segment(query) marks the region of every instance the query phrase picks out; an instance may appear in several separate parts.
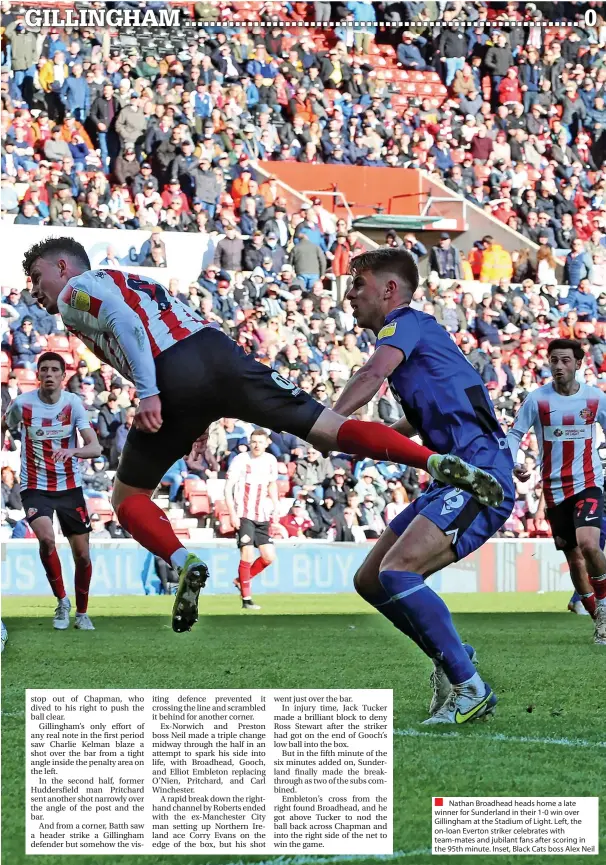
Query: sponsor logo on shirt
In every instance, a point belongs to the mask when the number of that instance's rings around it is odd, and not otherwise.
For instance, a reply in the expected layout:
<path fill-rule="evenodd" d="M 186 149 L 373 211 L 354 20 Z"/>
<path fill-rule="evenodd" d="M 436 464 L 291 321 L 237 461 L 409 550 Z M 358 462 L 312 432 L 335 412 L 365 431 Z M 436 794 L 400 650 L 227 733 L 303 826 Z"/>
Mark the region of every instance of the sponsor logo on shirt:
<path fill-rule="evenodd" d="M 386 325 L 379 331 L 378 338 L 379 340 L 385 338 L 393 336 L 395 334 L 397 326 L 397 322 L 393 322 L 387 325 Z"/>
<path fill-rule="evenodd" d="M 38 514 L 38 510 L 39 509 L 31 507 L 33 508 L 29 508 L 27 512 L 27 517 L 29 518 L 33 517 L 37 512 Z"/>
<path fill-rule="evenodd" d="M 42 440 L 66 438 L 71 435 L 72 427 L 63 425 L 58 427 L 30 427 L 28 431 L 31 437 Z"/>
<path fill-rule="evenodd" d="M 73 289 L 70 298 L 70 306 L 80 311 L 87 312 L 90 310 L 91 304 L 91 298 L 86 292 L 77 289 Z"/>

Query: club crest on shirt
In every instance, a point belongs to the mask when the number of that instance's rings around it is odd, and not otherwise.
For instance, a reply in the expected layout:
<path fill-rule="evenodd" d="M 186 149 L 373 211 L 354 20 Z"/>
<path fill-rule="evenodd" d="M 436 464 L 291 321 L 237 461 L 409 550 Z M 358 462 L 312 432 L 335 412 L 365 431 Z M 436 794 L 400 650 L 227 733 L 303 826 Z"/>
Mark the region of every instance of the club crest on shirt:
<path fill-rule="evenodd" d="M 87 312 L 90 310 L 91 304 L 91 297 L 85 292 L 77 289 L 73 289 L 70 298 L 70 306 L 80 311 Z"/>
<path fill-rule="evenodd" d="M 396 331 L 397 326 L 397 322 L 393 322 L 385 326 L 379 331 L 377 339 L 380 339 L 390 337 L 394 335 Z"/>
<path fill-rule="evenodd" d="M 592 424 L 595 420 L 595 413 L 591 408 L 586 408 L 580 411 L 580 416 L 585 420 L 586 424 Z"/>
<path fill-rule="evenodd" d="M 70 419 L 70 410 L 69 406 L 65 406 L 62 410 L 57 416 L 56 420 L 61 424 L 67 424 Z"/>

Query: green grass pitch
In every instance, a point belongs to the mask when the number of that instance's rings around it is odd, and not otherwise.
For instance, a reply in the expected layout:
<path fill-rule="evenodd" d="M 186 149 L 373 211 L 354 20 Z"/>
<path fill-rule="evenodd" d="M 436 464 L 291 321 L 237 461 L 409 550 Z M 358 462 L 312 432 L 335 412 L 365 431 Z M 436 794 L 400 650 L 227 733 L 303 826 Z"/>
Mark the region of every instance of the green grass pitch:
<path fill-rule="evenodd" d="M 9 641 L 2 658 L 2 755 L 3 829 L 2 864 L 24 865 L 24 689 L 34 688 L 394 688 L 394 730 L 394 746 L 394 850 L 408 854 L 384 860 L 422 865 L 463 862 L 465 857 L 431 856 L 431 796 L 603 796 L 606 791 L 606 648 L 593 645 L 591 620 L 566 613 L 567 594 L 446 595 L 461 636 L 477 647 L 481 673 L 500 696 L 495 719 L 464 726 L 452 737 L 449 727 L 419 738 L 411 735 L 427 715 L 429 661 L 390 624 L 353 595 L 260 596 L 261 613 L 241 614 L 237 596 L 208 596 L 202 600 L 200 621 L 191 633 L 176 636 L 169 626 L 172 599 L 164 596 L 92 598 L 90 612 L 98 630 L 57 632 L 52 629 L 53 598 L 4 598 L 2 614 L 9 631 Z M 226 856 L 120 856 L 78 856 L 81 865 L 105 865 L 119 861 L 131 865 L 219 865 L 235 860 Z M 480 857 L 482 865 L 535 865 L 560 862 L 561 856 Z M 60 865 L 62 856 L 42 855 L 26 859 L 38 865 Z M 583 740 L 578 745 L 517 741 L 521 738 Z M 606 834 L 603 804 L 600 856 L 586 861 L 606 861 Z M 273 858 L 261 855 L 241 859 L 253 863 Z M 358 865 L 369 865 L 380 859 L 360 857 Z"/>

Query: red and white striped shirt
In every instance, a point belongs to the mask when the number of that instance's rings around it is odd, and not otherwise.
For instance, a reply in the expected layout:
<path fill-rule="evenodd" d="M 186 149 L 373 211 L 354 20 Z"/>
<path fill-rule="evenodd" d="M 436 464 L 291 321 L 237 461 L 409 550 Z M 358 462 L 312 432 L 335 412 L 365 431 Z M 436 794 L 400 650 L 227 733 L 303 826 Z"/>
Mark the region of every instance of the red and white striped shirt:
<path fill-rule="evenodd" d="M 6 412 L 6 425 L 12 429 L 21 424 L 21 466 L 20 485 L 22 490 L 29 489 L 48 491 L 63 491 L 82 486 L 78 458 L 56 463 L 52 459 L 53 452 L 60 449 L 74 448 L 78 446 L 76 430 L 91 429 L 85 407 L 78 395 L 63 391 L 59 400 L 53 404 L 42 402 L 36 390 L 20 395 L 11 403 Z"/>
<path fill-rule="evenodd" d="M 590 487 L 603 488 L 603 470 L 597 450 L 597 423 L 606 429 L 606 395 L 598 388 L 582 384 L 574 395 L 567 396 L 558 394 L 551 383 L 529 393 L 521 407 L 513 427 L 507 435 L 515 462 L 521 438 L 533 426 L 538 442 L 546 507 L 551 507 Z"/>
<path fill-rule="evenodd" d="M 237 455 L 231 463 L 227 476 L 228 484 L 233 485 L 232 492 L 237 517 L 245 518 L 258 522 L 267 522 L 270 518 L 272 509 L 268 494 L 269 484 L 276 481 L 278 476 L 278 465 L 277 460 L 273 455 L 266 453 L 254 458 L 249 452 L 244 452 Z"/>
<path fill-rule="evenodd" d="M 169 295 L 163 286 L 145 277 L 116 270 L 98 270 L 86 272 L 70 280 L 58 298 L 58 308 L 67 329 L 78 336 L 102 361 L 109 364 L 135 385 L 141 399 L 158 393 L 154 360 L 161 353 L 183 339 L 204 328 L 207 324 L 184 304 Z"/>

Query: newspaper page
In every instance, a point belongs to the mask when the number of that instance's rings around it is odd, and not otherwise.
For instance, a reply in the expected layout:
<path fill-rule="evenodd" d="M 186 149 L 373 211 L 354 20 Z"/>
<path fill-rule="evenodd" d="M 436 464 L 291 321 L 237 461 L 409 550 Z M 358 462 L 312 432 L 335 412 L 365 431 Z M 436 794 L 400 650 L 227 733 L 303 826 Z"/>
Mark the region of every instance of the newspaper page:
<path fill-rule="evenodd" d="M 2 865 L 59 865 L 74 856 L 91 865 L 125 860 L 134 865 L 323 865 L 460 862 L 604 861 L 606 578 L 604 498 L 606 354 L 606 15 L 601 2 L 275 2 L 263 0 L 93 2 L 11 0 L 1 4 L 1 337 Z"/>

